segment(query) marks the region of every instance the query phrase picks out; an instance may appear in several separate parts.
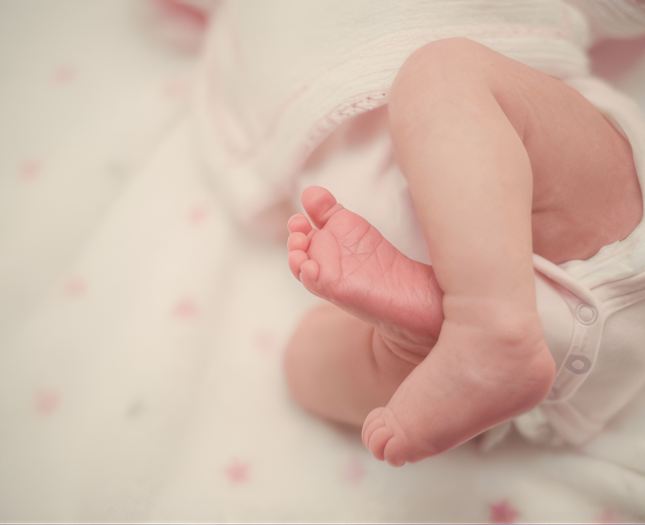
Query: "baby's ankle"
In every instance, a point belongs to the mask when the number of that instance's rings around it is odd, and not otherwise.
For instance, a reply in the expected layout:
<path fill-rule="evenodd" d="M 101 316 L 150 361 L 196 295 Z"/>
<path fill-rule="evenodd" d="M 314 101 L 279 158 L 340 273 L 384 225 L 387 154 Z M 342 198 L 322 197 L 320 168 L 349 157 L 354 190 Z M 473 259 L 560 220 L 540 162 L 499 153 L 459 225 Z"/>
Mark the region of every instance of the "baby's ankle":
<path fill-rule="evenodd" d="M 445 319 L 458 324 L 462 324 L 485 327 L 492 331 L 500 331 L 505 332 L 519 328 L 540 325 L 540 320 L 535 301 L 525 300 L 512 300 L 479 296 L 454 296 L 446 293 L 443 298 L 442 306 Z"/>
<path fill-rule="evenodd" d="M 536 307 L 528 305 L 485 298 L 473 298 L 444 296 L 444 311 L 445 319 L 442 329 L 442 339 L 457 332 L 491 343 L 498 345 L 502 348 L 530 348 L 540 351 L 547 349 L 544 337 L 541 321 Z"/>
<path fill-rule="evenodd" d="M 410 340 L 410 338 L 396 338 L 390 333 L 375 326 L 372 342 L 372 350 L 375 355 L 390 354 L 404 362 L 408 363 L 415 366 L 421 363 L 431 350 L 434 345 L 425 343 L 417 343 Z"/>

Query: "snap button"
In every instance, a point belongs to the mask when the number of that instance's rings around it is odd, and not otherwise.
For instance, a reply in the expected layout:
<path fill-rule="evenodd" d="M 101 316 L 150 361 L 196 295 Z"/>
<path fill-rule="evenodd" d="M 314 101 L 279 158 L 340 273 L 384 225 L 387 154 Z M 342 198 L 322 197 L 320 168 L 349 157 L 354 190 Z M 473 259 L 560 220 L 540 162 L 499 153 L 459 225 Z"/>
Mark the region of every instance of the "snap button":
<path fill-rule="evenodd" d="M 585 356 L 572 354 L 567 359 L 565 363 L 565 367 L 571 372 L 575 374 L 581 374 L 586 373 L 590 369 L 592 364 L 590 360 Z"/>
<path fill-rule="evenodd" d="M 557 386 L 553 386 L 547 396 L 547 400 L 551 401 L 555 401 L 559 399 L 561 393 L 561 389 Z"/>
<path fill-rule="evenodd" d="M 578 305 L 576 312 L 576 316 L 579 322 L 586 326 L 592 325 L 596 321 L 597 317 L 597 313 L 596 309 L 584 303 Z"/>

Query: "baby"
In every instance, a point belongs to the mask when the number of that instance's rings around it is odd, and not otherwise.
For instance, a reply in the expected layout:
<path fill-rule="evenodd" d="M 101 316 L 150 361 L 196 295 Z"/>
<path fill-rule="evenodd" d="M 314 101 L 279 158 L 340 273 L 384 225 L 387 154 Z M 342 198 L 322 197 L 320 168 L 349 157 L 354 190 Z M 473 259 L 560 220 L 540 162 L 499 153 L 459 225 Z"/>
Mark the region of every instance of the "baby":
<path fill-rule="evenodd" d="M 588 259 L 604 246 L 628 237 L 644 215 L 642 198 L 630 144 L 587 99 L 562 82 L 467 39 L 451 38 L 432 42 L 413 53 L 400 70 L 388 95 L 389 126 L 397 160 L 407 183 L 433 265 L 425 265 L 405 257 L 363 218 L 343 208 L 327 190 L 315 186 L 305 190 L 301 200 L 313 226 L 302 214 L 289 219 L 289 268 L 308 290 L 332 304 L 312 310 L 301 323 L 288 346 L 284 363 L 293 398 L 313 413 L 345 423 L 363 426 L 363 442 L 377 458 L 398 467 L 446 451 L 499 423 L 522 414 L 542 402 L 554 381 L 555 367 L 537 312 L 532 252 L 558 264 L 574 259 Z"/>

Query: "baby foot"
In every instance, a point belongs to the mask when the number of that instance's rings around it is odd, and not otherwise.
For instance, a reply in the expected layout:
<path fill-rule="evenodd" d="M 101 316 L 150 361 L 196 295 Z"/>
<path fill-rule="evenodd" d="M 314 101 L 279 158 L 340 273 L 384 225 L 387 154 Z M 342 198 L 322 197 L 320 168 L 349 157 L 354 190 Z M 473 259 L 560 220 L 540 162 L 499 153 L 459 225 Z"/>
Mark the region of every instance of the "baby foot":
<path fill-rule="evenodd" d="M 509 335 L 509 330 L 479 329 L 445 320 L 439 340 L 425 360 L 417 366 L 400 386 L 386 407 L 373 410 L 366 419 L 363 426 L 362 441 L 377 459 L 384 460 L 394 466 L 400 466 L 407 462 L 415 462 L 450 449 L 499 423 L 517 416 L 536 406 L 546 397 L 555 376 L 555 364 L 543 337 L 539 319 L 515 325 L 515 334 Z"/>
<path fill-rule="evenodd" d="M 437 283 L 432 267 L 412 260 L 402 254 L 363 218 L 343 208 L 327 190 L 313 186 L 303 191 L 302 202 L 314 225 L 320 229 L 314 230 L 304 215 L 295 215 L 289 221 L 289 265 L 292 272 L 310 292 L 336 305 L 361 319 L 374 325 L 389 346 L 402 357 L 418 364 L 437 340 L 443 320 L 441 300 L 443 294 Z"/>
<path fill-rule="evenodd" d="M 310 187 L 303 194 L 303 205 L 318 230 L 314 230 L 305 216 L 297 215 L 289 220 L 289 268 L 310 292 L 331 302 L 375 326 L 385 341 L 393 342 L 393 350 L 418 365 L 399 388 L 386 407 L 376 409 L 369 414 L 363 425 L 363 442 L 377 458 L 396 466 L 417 461 L 452 448 L 500 422 L 516 416 L 539 404 L 549 391 L 555 372 L 555 365 L 543 338 L 542 329 L 537 313 L 526 322 L 508 324 L 500 330 L 485 326 L 480 329 L 444 320 L 441 301 L 443 296 L 431 267 L 408 259 L 383 238 L 367 221 L 343 208 L 330 193 L 320 187 Z"/>

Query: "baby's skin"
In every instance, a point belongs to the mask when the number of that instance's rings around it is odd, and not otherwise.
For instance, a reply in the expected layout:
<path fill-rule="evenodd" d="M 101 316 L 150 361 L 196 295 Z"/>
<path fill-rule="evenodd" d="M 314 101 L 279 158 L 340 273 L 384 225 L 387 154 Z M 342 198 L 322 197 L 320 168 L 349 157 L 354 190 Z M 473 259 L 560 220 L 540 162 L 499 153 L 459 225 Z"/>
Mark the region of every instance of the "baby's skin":
<path fill-rule="evenodd" d="M 629 143 L 584 97 L 562 82 L 465 38 L 435 41 L 412 54 L 399 71 L 388 97 L 390 131 L 397 159 L 408 186 L 433 265 L 425 265 L 405 257 L 364 219 L 341 206 L 327 189 L 312 186 L 304 191 L 301 200 L 309 218 L 297 214 L 289 220 L 289 267 L 307 290 L 329 302 L 306 315 L 286 349 L 285 366 L 291 394 L 301 405 L 320 416 L 363 427 L 362 440 L 376 458 L 398 466 L 444 452 L 499 423 L 532 409 L 546 397 L 555 376 L 555 365 L 545 341 L 537 312 L 532 252 L 558 264 L 571 259 L 588 259 L 603 246 L 627 237 L 643 217 L 642 198 Z"/>

